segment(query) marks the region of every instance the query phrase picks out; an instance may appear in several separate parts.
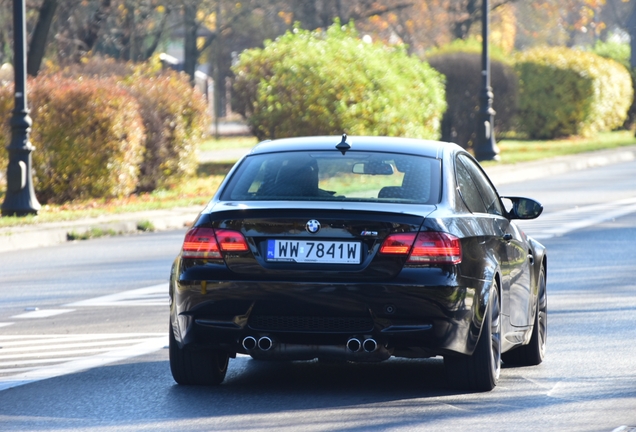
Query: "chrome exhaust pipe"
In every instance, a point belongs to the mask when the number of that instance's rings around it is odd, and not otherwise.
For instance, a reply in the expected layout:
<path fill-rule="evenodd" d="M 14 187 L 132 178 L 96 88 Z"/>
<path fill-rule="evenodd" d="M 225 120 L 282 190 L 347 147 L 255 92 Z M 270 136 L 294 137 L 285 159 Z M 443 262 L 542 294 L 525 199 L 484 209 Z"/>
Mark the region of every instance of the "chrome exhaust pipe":
<path fill-rule="evenodd" d="M 377 343 L 374 339 L 370 338 L 364 341 L 362 345 L 364 350 L 368 353 L 372 353 L 373 352 L 378 348 L 378 344 Z"/>
<path fill-rule="evenodd" d="M 347 349 L 352 352 L 357 352 L 361 349 L 362 345 L 362 344 L 359 339 L 355 338 L 351 338 L 347 341 L 346 345 Z"/>
<path fill-rule="evenodd" d="M 257 342 L 255 338 L 251 336 L 248 336 L 243 339 L 242 344 L 242 345 L 245 350 L 250 351 L 256 348 L 257 346 Z"/>
<path fill-rule="evenodd" d="M 261 337 L 258 341 L 258 348 L 262 350 L 263 351 L 267 351 L 272 348 L 273 344 L 273 340 L 268 337 L 264 336 L 265 337 Z"/>

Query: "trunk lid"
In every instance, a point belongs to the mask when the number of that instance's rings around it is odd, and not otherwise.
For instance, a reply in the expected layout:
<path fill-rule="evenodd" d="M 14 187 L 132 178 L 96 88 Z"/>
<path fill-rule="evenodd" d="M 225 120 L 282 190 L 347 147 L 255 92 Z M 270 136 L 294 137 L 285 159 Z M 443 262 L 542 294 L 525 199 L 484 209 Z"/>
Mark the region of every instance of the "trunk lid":
<path fill-rule="evenodd" d="M 338 208 L 332 203 L 312 203 L 308 205 L 290 202 L 288 206 L 277 203 L 276 209 L 271 209 L 271 203 L 256 204 L 251 202 L 248 208 L 230 203 L 219 203 L 208 213 L 202 214 L 197 225 L 242 232 L 249 246 L 249 252 L 224 254 L 225 261 L 230 271 L 240 278 L 248 279 L 303 280 L 336 281 L 387 280 L 397 275 L 403 266 L 407 256 L 384 255 L 378 253 L 384 239 L 392 233 L 418 232 L 425 218 L 436 207 L 431 205 L 411 206 L 409 213 L 404 213 L 404 205 L 381 205 L 382 209 L 369 209 L 369 203 L 358 205 L 347 202 L 347 208 Z"/>

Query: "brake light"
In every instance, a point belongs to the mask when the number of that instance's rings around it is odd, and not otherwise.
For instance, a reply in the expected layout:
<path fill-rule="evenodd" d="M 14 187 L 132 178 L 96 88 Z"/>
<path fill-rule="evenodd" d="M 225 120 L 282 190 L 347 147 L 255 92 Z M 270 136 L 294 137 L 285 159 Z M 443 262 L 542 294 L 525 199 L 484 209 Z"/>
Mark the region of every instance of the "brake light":
<path fill-rule="evenodd" d="M 239 251 L 248 251 L 248 246 L 244 237 L 240 232 L 235 231 L 225 230 L 220 229 L 216 231 L 216 237 L 221 250 L 224 251 L 236 252 Z"/>
<path fill-rule="evenodd" d="M 447 233 L 439 232 L 423 232 L 418 234 L 407 262 L 414 263 L 449 264 L 457 264 L 461 262 L 461 246 L 459 238 Z"/>
<path fill-rule="evenodd" d="M 380 249 L 380 253 L 387 254 L 391 254 L 404 255 L 409 253 L 416 237 L 416 233 L 401 233 L 397 234 L 393 234 L 386 238 L 382 245 Z"/>
<path fill-rule="evenodd" d="M 380 253 L 398 255 L 409 255 L 406 263 L 431 264 L 457 264 L 461 262 L 461 246 L 459 238 L 447 233 L 439 232 L 423 232 L 419 233 L 403 233 L 393 234 L 386 238 L 380 249 Z"/>
<path fill-rule="evenodd" d="M 240 232 L 227 230 L 215 230 L 211 228 L 204 228 L 200 227 L 191 229 L 186 234 L 182 249 L 182 258 L 217 259 L 222 259 L 221 251 L 228 252 L 244 251 L 248 250 L 248 246 L 243 236 Z"/>
<path fill-rule="evenodd" d="M 214 229 L 210 228 L 191 228 L 186 234 L 182 249 L 182 258 L 220 259 L 222 258 L 214 233 Z"/>

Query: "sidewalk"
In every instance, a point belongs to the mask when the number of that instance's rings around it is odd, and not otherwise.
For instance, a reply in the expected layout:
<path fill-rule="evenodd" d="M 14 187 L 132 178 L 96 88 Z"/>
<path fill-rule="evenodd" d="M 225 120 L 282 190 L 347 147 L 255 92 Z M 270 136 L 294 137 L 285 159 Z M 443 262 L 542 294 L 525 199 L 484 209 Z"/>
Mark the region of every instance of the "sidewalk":
<path fill-rule="evenodd" d="M 181 229 L 191 224 L 204 206 L 196 206 L 170 209 L 122 214 L 109 214 L 94 218 L 72 221 L 36 224 L 14 227 L 0 228 L 0 252 L 48 246 L 66 242 L 70 233 L 82 234 L 93 229 L 109 230 L 123 234 L 139 232 L 138 225 L 150 224 L 157 230 Z M 516 164 L 490 166 L 485 169 L 495 185 L 526 181 L 595 167 L 636 160 L 636 145 L 615 149 Z M 212 160 L 235 160 L 239 155 L 231 154 L 231 150 L 227 152 L 218 152 Z"/>

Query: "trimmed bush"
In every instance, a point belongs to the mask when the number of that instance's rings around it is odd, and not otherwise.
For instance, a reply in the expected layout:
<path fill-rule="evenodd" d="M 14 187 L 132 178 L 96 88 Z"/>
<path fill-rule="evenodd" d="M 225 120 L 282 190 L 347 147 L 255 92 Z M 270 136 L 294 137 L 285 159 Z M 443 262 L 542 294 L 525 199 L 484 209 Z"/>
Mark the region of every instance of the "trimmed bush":
<path fill-rule="evenodd" d="M 532 138 L 547 139 L 575 135 L 590 135 L 600 131 L 609 131 L 621 126 L 626 118 L 628 110 L 632 102 L 633 90 L 629 73 L 623 66 L 613 60 L 605 59 L 592 53 L 564 48 L 537 48 L 520 54 L 517 60 L 516 67 L 520 77 L 520 97 L 519 102 L 520 128 Z"/>
<path fill-rule="evenodd" d="M 210 123 L 206 102 L 202 94 L 192 87 L 184 74 L 171 71 L 162 71 L 153 64 L 145 65 L 125 77 L 120 74 L 133 70 L 132 66 L 97 59 L 95 64 L 88 62 L 72 74 L 70 69 L 48 77 L 43 76 L 29 83 L 29 104 L 34 124 L 31 140 L 37 148 L 34 154 L 35 186 L 40 202 L 61 202 L 70 199 L 126 195 L 136 191 L 147 191 L 170 186 L 195 173 L 197 165 L 196 150 Z M 0 88 L 0 113 L 3 117 L 0 140 L 4 147 L 9 144 L 10 134 L 9 121 L 13 104 L 12 86 Z M 114 168 L 113 178 L 106 182 L 99 180 L 106 173 L 96 171 L 97 166 Z M 81 160 L 85 169 L 73 168 L 71 161 L 62 167 L 60 157 Z M 127 150 L 131 154 L 114 156 L 117 135 L 121 140 L 121 151 Z M 6 172 L 6 152 L 0 152 L 0 167 Z M 88 154 L 76 154 L 74 147 L 91 149 Z M 63 191 L 65 182 L 69 176 L 74 177 L 67 191 Z M 113 157 L 122 162 L 102 164 Z M 84 184 L 80 185 L 78 177 L 87 174 Z M 111 181 L 119 177 L 123 183 L 116 186 Z M 121 163 L 126 165 L 126 175 L 116 171 L 124 168 Z M 48 152 L 48 147 L 57 149 L 52 153 Z M 50 182 L 62 182 L 55 186 Z"/>
<path fill-rule="evenodd" d="M 631 49 L 629 42 L 621 42 L 611 41 L 603 42 L 599 40 L 595 44 L 591 51 L 598 55 L 614 60 L 621 64 L 630 72 L 632 82 L 632 86 L 636 91 L 636 69 L 632 68 L 630 63 Z M 636 124 L 636 99 L 633 99 L 632 103 L 628 111 L 627 117 L 622 126 L 623 129 L 633 129 Z"/>
<path fill-rule="evenodd" d="M 324 32 L 295 29 L 272 42 L 266 42 L 264 49 L 251 49 L 243 52 L 233 70 L 236 75 L 235 91 L 238 110 L 246 117 L 253 132 L 259 139 L 299 136 L 341 134 L 403 136 L 426 138 L 438 138 L 442 114 L 445 108 L 444 93 L 441 75 L 429 66 L 400 49 L 365 43 L 358 38 L 353 25 L 342 26 L 337 22 Z"/>
<path fill-rule="evenodd" d="M 449 52 L 451 53 L 437 54 L 428 58 L 430 65 L 445 76 L 447 109 L 442 120 L 442 140 L 456 143 L 465 148 L 470 148 L 474 143 L 476 139 L 478 115 L 480 103 L 480 93 L 482 88 L 481 55 L 477 53 L 467 52 Z M 500 61 L 491 60 L 491 84 L 494 94 L 493 107 L 496 112 L 494 119 L 495 133 L 507 132 L 515 129 L 515 117 L 517 108 L 519 83 L 516 73 L 512 67 Z"/>
<path fill-rule="evenodd" d="M 12 111 L 14 107 L 14 95 L 13 84 L 9 85 L 0 85 L 0 186 L 6 182 L 6 178 L 8 159 L 8 154 L 6 147 L 10 144 L 12 131 L 10 125 L 10 120 L 12 116 Z"/>
<path fill-rule="evenodd" d="M 186 177 L 193 175 L 197 166 L 196 150 L 211 123 L 206 100 L 199 90 L 191 86 L 187 75 L 170 70 L 163 70 L 159 56 L 155 56 L 148 62 L 141 65 L 119 62 L 109 58 L 95 56 L 80 65 L 74 65 L 65 69 L 62 73 L 66 76 L 81 76 L 102 79 L 111 77 L 119 82 L 137 99 L 146 132 L 144 143 L 144 157 L 140 167 L 137 191 L 148 191 L 173 185 Z"/>
<path fill-rule="evenodd" d="M 138 167 L 142 157 L 144 132 L 137 102 L 113 81 L 89 79 L 73 80 L 56 75 L 36 79 L 32 83 L 29 99 L 34 126 L 31 135 L 31 140 L 36 148 L 32 155 L 36 179 L 34 183 L 38 200 L 44 203 L 59 203 L 79 199 L 124 196 L 130 194 L 137 187 Z"/>
<path fill-rule="evenodd" d="M 186 177 L 194 175 L 198 164 L 196 150 L 204 135 L 210 122 L 206 101 L 201 93 L 191 86 L 186 76 L 172 71 L 166 71 L 159 74 L 138 73 L 125 81 L 131 92 L 139 103 L 146 133 L 144 158 L 140 166 L 138 191 L 149 191 L 174 184 Z"/>

